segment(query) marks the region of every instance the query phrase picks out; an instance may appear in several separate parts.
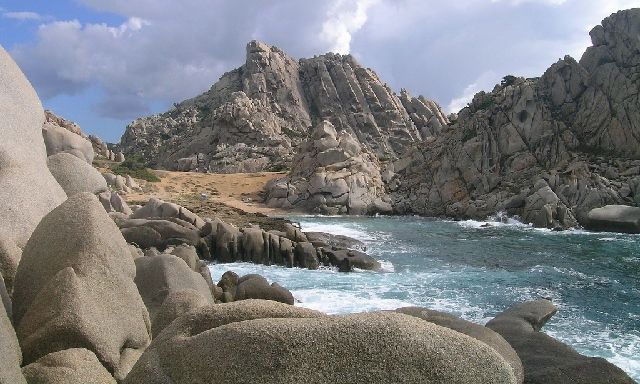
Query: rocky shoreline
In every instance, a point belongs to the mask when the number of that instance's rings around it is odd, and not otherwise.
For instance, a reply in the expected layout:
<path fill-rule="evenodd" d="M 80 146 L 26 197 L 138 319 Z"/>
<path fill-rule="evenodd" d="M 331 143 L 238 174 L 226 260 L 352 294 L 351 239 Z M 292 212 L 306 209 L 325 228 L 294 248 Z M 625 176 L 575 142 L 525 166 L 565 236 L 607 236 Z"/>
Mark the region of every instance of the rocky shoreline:
<path fill-rule="evenodd" d="M 226 274 L 215 284 L 206 262 L 247 262 L 313 269 L 328 265 L 346 273 L 354 268 L 376 270 L 381 266 L 355 241 L 320 233 L 306 234 L 286 221 L 263 220 L 265 229 L 246 219 L 238 227 L 217 217 L 203 217 L 184 206 L 151 197 L 144 205 L 127 204 L 122 194 L 141 188 L 135 178 L 100 172 L 92 166 L 96 154 L 118 162 L 127 155 L 107 148 L 98 140 L 85 137 L 77 126 L 45 112 L 33 88 L 13 60 L 0 47 L 0 113 L 3 117 L 3 139 L 0 143 L 0 297 L 0 383 L 303 383 L 634 383 L 620 368 L 603 359 L 586 357 L 540 330 L 558 309 L 548 299 L 513 305 L 484 326 L 424 308 L 334 316 L 295 306 L 295 298 L 286 288 L 257 275 Z M 244 114 L 251 111 L 268 123 L 258 127 L 264 131 L 289 122 L 281 116 L 296 112 L 305 129 L 320 116 L 332 117 L 333 123 L 320 118 L 311 139 L 279 137 L 281 148 L 299 145 L 310 150 L 299 155 L 290 175 L 269 185 L 271 204 L 302 206 L 314 211 L 358 214 L 393 211 L 393 199 L 379 192 L 398 181 L 396 192 L 420 190 L 419 196 L 432 196 L 428 186 L 433 182 L 444 213 L 459 202 L 466 213 L 481 200 L 464 205 L 472 190 L 489 200 L 493 194 L 509 199 L 508 209 L 518 209 L 536 225 L 565 227 L 585 217 L 601 226 L 624 221 L 623 227 L 638 225 L 633 212 L 608 208 L 594 212 L 591 203 L 630 202 L 632 192 L 620 201 L 623 180 L 631 192 L 628 170 L 635 160 L 605 163 L 619 175 L 605 180 L 591 164 L 573 161 L 566 136 L 581 141 L 564 120 L 554 120 L 549 136 L 540 131 L 524 151 L 519 141 L 510 161 L 509 179 L 519 182 L 544 173 L 531 188 L 510 194 L 483 186 L 492 185 L 499 154 L 476 167 L 471 157 L 454 167 L 459 155 L 475 147 L 480 155 L 491 146 L 493 125 L 482 125 L 495 112 L 481 94 L 451 127 L 436 105 L 422 98 L 398 97 L 351 57 L 331 55 L 295 62 L 275 48 L 251 42 L 244 70 L 229 73 L 213 90 L 242 88 L 204 117 L 236 129 L 225 132 L 239 136 L 255 128 Z M 548 75 L 539 81 L 517 80 L 496 90 L 495 109 L 509 106 L 528 129 L 535 126 L 533 116 L 554 114 L 557 110 L 513 96 L 541 90 Z M 610 52 L 614 64 L 630 58 L 626 51 L 608 50 L 609 42 L 638 24 L 639 11 L 619 14 L 593 32 L 596 58 Z M 567 58 L 557 73 L 561 84 L 549 88 L 572 108 L 589 99 L 589 85 L 574 93 L 573 71 L 583 70 Z M 423 163 L 381 171 L 382 164 L 401 164 L 400 155 L 419 135 L 425 140 L 410 156 L 424 156 Z M 632 149 L 607 141 L 600 126 L 594 136 L 582 133 L 586 143 L 633 156 Z M 351 92 L 365 112 L 339 110 L 327 89 L 344 98 Z M 199 167 L 202 158 L 176 158 L 190 150 L 173 152 L 166 162 Z M 244 170 L 262 164 L 252 146 L 238 162 Z M 184 119 L 197 115 L 198 97 L 176 111 Z M 436 204 L 434 199 L 416 203 L 407 192 L 407 211 Z M 265 94 L 264 89 L 282 83 L 299 92 Z M 478 169 L 463 190 L 458 169 Z M 422 180 L 426 166 L 447 183 Z M 408 187 L 397 180 L 401 173 L 417 177 Z M 597 71 L 602 62 L 588 57 L 583 65 Z M 128 131 L 129 137 L 148 126 L 140 121 Z M 252 83 L 245 72 L 269 74 Z M 344 77 L 354 83 L 350 90 L 335 79 Z M 207 167 L 229 166 L 212 158 Z M 531 165 L 534 158 L 552 168 Z M 314 106 L 301 96 L 310 91 Z M 142 151 L 156 151 L 163 146 L 149 146 Z M 578 210 L 564 202 L 580 202 Z M 385 152 L 398 159 L 380 159 Z M 369 135 L 384 130 L 387 136 Z"/>

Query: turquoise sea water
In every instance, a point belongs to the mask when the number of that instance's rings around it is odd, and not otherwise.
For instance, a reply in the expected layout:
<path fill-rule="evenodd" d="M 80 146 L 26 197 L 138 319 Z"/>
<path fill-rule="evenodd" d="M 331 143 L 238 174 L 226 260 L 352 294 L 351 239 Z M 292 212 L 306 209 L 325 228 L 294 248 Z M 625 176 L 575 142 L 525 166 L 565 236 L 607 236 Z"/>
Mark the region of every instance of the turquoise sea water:
<path fill-rule="evenodd" d="M 569 344 L 583 354 L 604 357 L 630 374 L 636 381 L 640 381 L 640 235 L 633 235 L 579 231 L 557 232 L 535 229 L 512 220 L 506 222 L 496 221 L 488 228 L 481 227 L 485 222 L 468 221 L 456 222 L 414 217 L 327 217 L 303 216 L 289 218 L 300 223 L 303 230 L 347 235 L 364 241 L 368 247 L 368 253 L 383 262 L 384 272 L 361 271 L 347 274 L 328 269 L 313 271 L 240 263 L 211 265 L 214 279 L 219 279 L 224 271 L 233 270 L 240 274 L 258 273 L 289 288 L 302 306 L 330 313 L 351 313 L 416 305 L 454 313 L 466 319 L 482 324 L 512 304 L 541 297 L 550 298 L 560 310 L 542 330 Z"/>

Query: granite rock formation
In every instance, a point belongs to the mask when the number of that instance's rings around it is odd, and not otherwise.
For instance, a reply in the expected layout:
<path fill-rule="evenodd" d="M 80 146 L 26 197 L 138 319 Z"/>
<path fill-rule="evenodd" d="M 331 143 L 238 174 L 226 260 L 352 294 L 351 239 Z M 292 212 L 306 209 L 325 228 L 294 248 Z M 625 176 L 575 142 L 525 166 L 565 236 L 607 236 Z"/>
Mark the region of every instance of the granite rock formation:
<path fill-rule="evenodd" d="M 352 134 L 344 131 L 339 136 L 332 123 L 324 120 L 314 128 L 312 137 L 302 147 L 298 156 L 294 159 L 291 171 L 287 177 L 271 181 L 266 187 L 266 201 L 269 206 L 281 208 L 291 208 L 323 214 L 359 214 L 390 213 L 392 209 L 380 171 L 380 167 L 378 159 L 362 147 Z"/>
<path fill-rule="evenodd" d="M 35 227 L 44 216 L 66 199 L 66 194 L 51 174 L 46 164 L 47 154 L 42 135 L 42 128 L 45 121 L 44 111 L 35 91 L 22 72 L 4 49 L 0 47 L 0 116 L 2 116 L 2 138 L 0 142 L 0 213 L 3 223 L 0 227 L 0 271 L 9 292 L 12 290 L 13 280 L 22 251 Z"/>
<path fill-rule="evenodd" d="M 227 73 L 206 93 L 178 104 L 166 113 L 139 119 L 128 126 L 120 144 L 126 155 L 141 155 L 150 166 L 176 170 L 196 170 L 228 173 L 286 169 L 290 166 L 298 146 L 310 136 L 310 128 L 324 120 L 330 121 L 338 132 L 349 132 L 356 141 L 379 158 L 395 158 L 404 152 L 409 145 L 427 135 L 436 133 L 449 122 L 439 106 L 423 97 L 413 98 L 405 92 L 400 97 L 384 84 L 372 70 L 363 67 L 350 55 L 327 54 L 309 59 L 294 60 L 279 49 L 253 40 L 247 46 L 246 63 L 241 67 Z"/>
<path fill-rule="evenodd" d="M 579 62 L 568 56 L 551 66 L 541 78 L 527 79 L 508 76 L 489 93 L 480 92 L 459 114 L 456 123 L 424 142 L 390 167 L 395 174 L 389 184 L 395 212 L 480 219 L 503 210 L 539 227 L 566 228 L 586 223 L 589 210 L 611 204 L 637 205 L 640 200 L 640 145 L 640 115 L 638 89 L 640 85 L 640 41 L 637 36 L 640 25 L 640 8 L 615 13 L 591 31 L 593 46 L 588 49 Z"/>

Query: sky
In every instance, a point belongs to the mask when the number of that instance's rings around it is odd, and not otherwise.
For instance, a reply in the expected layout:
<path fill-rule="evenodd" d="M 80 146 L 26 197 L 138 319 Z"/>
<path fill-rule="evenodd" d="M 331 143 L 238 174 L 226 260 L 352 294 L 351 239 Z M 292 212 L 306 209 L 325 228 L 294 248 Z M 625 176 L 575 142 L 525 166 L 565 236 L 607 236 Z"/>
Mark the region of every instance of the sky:
<path fill-rule="evenodd" d="M 45 107 L 79 124 L 86 133 L 93 133 L 110 142 L 118 142 L 127 124 L 138 117 L 166 111 L 172 104 L 205 92 L 224 73 L 244 64 L 246 43 L 254 39 L 277 46 L 295 58 L 310 57 L 328 52 L 352 53 L 361 64 L 372 69 L 397 92 L 404 87 L 413 95 L 423 95 L 440 103 L 447 112 L 457 112 L 480 90 L 488 91 L 507 74 L 528 77 L 539 76 L 552 64 L 567 54 L 579 59 L 590 43 L 588 31 L 616 10 L 640 7 L 640 0 L 237 0 L 0 0 L 0 43 L 13 57 L 33 84 Z"/>

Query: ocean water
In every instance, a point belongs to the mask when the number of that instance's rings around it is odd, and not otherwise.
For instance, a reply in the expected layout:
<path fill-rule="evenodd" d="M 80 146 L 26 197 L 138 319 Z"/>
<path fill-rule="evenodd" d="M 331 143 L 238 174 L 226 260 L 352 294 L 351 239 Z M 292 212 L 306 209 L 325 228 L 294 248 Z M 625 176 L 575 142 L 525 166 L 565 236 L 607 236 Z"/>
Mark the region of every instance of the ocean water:
<path fill-rule="evenodd" d="M 636 380 L 640 382 L 640 235 L 576 231 L 558 232 L 536 229 L 513 220 L 494 219 L 489 227 L 482 227 L 487 222 L 467 221 L 457 222 L 415 217 L 333 217 L 299 216 L 289 218 L 300 223 L 304 231 L 320 231 L 350 236 L 366 243 L 369 254 L 382 261 L 384 268 L 382 272 L 357 271 L 353 273 L 341 273 L 329 268 L 314 271 L 239 263 L 210 265 L 215 280 L 229 269 L 241 274 L 257 273 L 290 289 L 301 306 L 333 314 L 362 312 L 416 305 L 453 313 L 468 320 L 483 324 L 511 305 L 531 299 L 550 298 L 560 309 L 542 330 L 570 345 L 583 354 L 602 357 L 622 368 Z"/>

